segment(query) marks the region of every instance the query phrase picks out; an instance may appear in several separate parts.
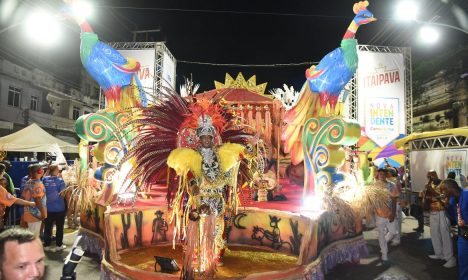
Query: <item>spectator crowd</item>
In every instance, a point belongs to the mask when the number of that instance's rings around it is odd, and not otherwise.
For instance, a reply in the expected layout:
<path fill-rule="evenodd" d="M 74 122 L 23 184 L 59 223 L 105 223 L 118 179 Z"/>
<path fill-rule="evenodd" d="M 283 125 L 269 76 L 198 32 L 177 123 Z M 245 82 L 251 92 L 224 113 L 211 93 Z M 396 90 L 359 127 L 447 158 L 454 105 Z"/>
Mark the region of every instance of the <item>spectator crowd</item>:
<path fill-rule="evenodd" d="M 64 250 L 66 247 L 63 243 L 64 226 L 67 207 L 66 201 L 64 197 L 65 183 L 61 176 L 59 166 L 53 164 L 46 166 L 39 164 L 31 164 L 28 168 L 28 174 L 22 178 L 19 189 L 20 197 L 16 197 L 13 184 L 9 175 L 5 172 L 6 168 L 4 164 L 0 164 L 0 217 L 1 221 L 0 226 L 2 230 L 4 226 L 4 221 L 8 216 L 6 213 L 6 209 L 14 204 L 22 206 L 19 212 L 21 216 L 20 221 L 20 226 L 26 228 L 43 241 L 45 250 L 55 252 Z M 52 246 L 52 236 L 54 224 L 56 229 L 55 238 L 55 246 Z"/>
<path fill-rule="evenodd" d="M 422 192 L 418 193 L 418 198 L 415 204 L 409 207 L 411 214 L 418 220 L 418 226 L 412 230 L 420 233 L 424 232 L 424 217 L 428 215 L 431 242 L 435 254 L 428 254 L 428 258 L 444 261 L 443 267 L 448 268 L 458 267 L 459 279 L 468 279 L 468 223 L 468 191 L 465 187 L 466 179 L 462 174 L 459 179 L 463 187 L 455 180 L 457 175 L 453 172 L 448 173 L 447 178 L 443 180 L 439 179 L 438 174 L 432 170 L 427 173 L 427 181 Z M 375 176 L 376 182 L 389 191 L 389 199 L 382 208 L 377 210 L 375 214 L 375 224 L 377 228 L 382 261 L 388 261 L 388 246 L 400 246 L 400 240 L 402 218 L 406 215 L 401 211 L 404 199 L 400 199 L 404 187 L 406 174 L 388 165 L 384 168 L 378 169 Z"/>

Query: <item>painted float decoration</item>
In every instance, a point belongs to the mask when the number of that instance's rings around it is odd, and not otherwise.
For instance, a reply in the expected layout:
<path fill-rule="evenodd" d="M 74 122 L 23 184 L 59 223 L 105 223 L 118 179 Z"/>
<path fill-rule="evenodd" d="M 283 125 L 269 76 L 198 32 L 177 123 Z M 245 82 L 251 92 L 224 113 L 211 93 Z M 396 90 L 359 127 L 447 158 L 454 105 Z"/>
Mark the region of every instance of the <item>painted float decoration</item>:
<path fill-rule="evenodd" d="M 123 279 L 179 279 L 180 275 L 164 273 L 154 269 L 154 256 L 176 259 L 186 267 L 188 240 L 175 237 L 177 232 L 202 232 L 200 223 L 198 229 L 191 231 L 186 218 L 192 213 L 184 209 L 184 205 L 196 204 L 196 196 L 189 187 L 198 176 L 190 176 L 187 169 L 199 170 L 190 165 L 197 161 L 196 138 L 197 128 L 184 122 L 186 117 L 198 110 L 187 101 L 171 93 L 160 93 L 161 101 L 147 107 L 136 76 L 137 62 L 123 57 L 98 40 L 87 22 L 78 20 L 82 30 L 83 47 L 81 54 L 83 65 L 105 91 L 107 108 L 81 117 L 76 123 L 77 134 L 84 141 L 95 142 L 93 156 L 101 165 L 93 176 L 104 183 L 104 189 L 93 205 L 82 216 L 83 245 L 86 249 L 103 255 L 102 266 L 102 278 Z M 282 279 L 309 279 L 322 278 L 329 268 L 342 261 L 357 261 L 366 250 L 359 217 L 348 216 L 345 223 L 337 222 L 334 211 L 318 211 L 312 216 L 299 214 L 296 208 L 300 201 L 290 201 L 288 211 L 278 210 L 271 206 L 248 207 L 240 204 L 241 186 L 236 185 L 226 205 L 227 223 L 222 237 L 231 250 L 226 253 L 226 258 L 243 258 L 243 264 L 256 263 L 253 268 L 247 270 L 245 265 L 236 268 L 234 262 L 215 269 L 217 278 Z M 353 56 L 354 36 L 358 26 L 373 21 L 373 16 L 367 9 L 367 0 L 354 5 L 355 17 L 343 39 L 342 46 L 328 55 L 316 66 L 306 70 L 307 81 L 300 95 L 298 103 L 287 112 L 285 119 L 288 124 L 283 135 L 284 149 L 290 152 L 294 161 L 306 159 L 307 180 L 304 189 L 304 194 L 325 193 L 344 178 L 335 170 L 343 163 L 344 153 L 340 146 L 355 144 L 359 136 L 359 125 L 341 118 L 338 99 L 344 85 L 354 72 L 356 60 Z M 217 144 L 253 137 L 248 133 L 223 127 L 217 128 L 221 135 L 214 137 Z M 240 154 L 245 165 L 251 168 L 249 161 L 255 161 L 255 144 L 248 145 L 242 147 L 234 145 L 240 152 L 230 159 L 239 170 L 238 158 Z M 153 195 L 150 191 L 162 187 L 157 183 L 165 178 L 169 205 L 160 192 Z M 193 246 L 190 263 L 199 265 L 201 244 Z M 179 158 L 176 163 L 167 160 L 172 151 L 189 152 L 192 156 Z M 205 276 L 199 268 L 197 276 L 192 269 L 182 276 L 189 280 L 199 276 L 213 277 L 213 273 Z M 133 204 L 118 203 L 116 196 L 131 195 Z M 254 258 L 261 255 L 267 262 L 262 263 Z M 143 187 L 149 190 L 144 197 L 140 196 Z M 141 258 L 135 263 L 135 248 Z M 206 215 L 198 206 L 197 214 Z M 231 110 L 221 110 L 222 115 Z M 330 81 L 334 87 L 327 87 Z M 236 207 L 243 210 L 236 213 Z M 177 224 L 171 223 L 171 216 Z M 174 171 L 167 168 L 167 163 Z"/>
<path fill-rule="evenodd" d="M 140 65 L 135 59 L 126 58 L 113 48 L 101 41 L 84 18 L 74 17 L 81 29 L 81 35 L 80 56 L 82 64 L 88 73 L 99 85 L 104 92 L 106 104 L 106 108 L 93 113 L 87 114 L 79 117 L 75 124 L 75 130 L 80 138 L 87 143 L 93 143 L 92 154 L 100 166 L 93 170 L 94 178 L 106 185 L 101 195 L 102 200 L 109 204 L 114 199 L 112 195 L 120 193 L 125 189 L 122 185 L 130 167 L 122 169 L 117 166 L 128 151 L 132 144 L 131 142 L 135 135 L 132 126 L 126 125 L 133 117 L 135 109 L 148 106 L 148 100 L 137 74 Z M 87 158 L 82 160 L 82 173 L 84 174 L 88 164 Z M 134 195 L 127 198 L 135 199 Z M 81 154 L 87 154 L 84 150 Z"/>
<path fill-rule="evenodd" d="M 353 10 L 356 15 L 347 30 L 341 42 L 341 46 L 328 54 L 321 60 L 317 66 L 313 66 L 306 70 L 306 76 L 307 80 L 302 89 L 296 105 L 286 112 L 284 120 L 287 124 L 283 131 L 282 138 L 284 142 L 284 151 L 290 154 L 292 163 L 297 164 L 304 161 L 305 182 L 304 187 L 304 196 L 319 194 L 329 190 L 339 182 L 343 181 L 343 177 L 337 170 L 344 162 L 345 154 L 341 146 L 347 146 L 354 145 L 360 137 L 360 125 L 352 120 L 347 120 L 342 117 L 342 107 L 339 101 L 339 96 L 345 94 L 344 88 L 356 71 L 358 59 L 357 54 L 357 41 L 354 37 L 358 27 L 376 20 L 367 8 L 369 4 L 366 0 L 354 5 Z"/>
<path fill-rule="evenodd" d="M 360 127 L 358 123 L 351 121 L 347 121 L 340 117 L 329 117 L 327 118 L 311 118 L 305 124 L 302 138 L 304 145 L 304 156 L 305 154 L 304 165 L 306 170 L 304 188 L 304 196 L 316 193 L 323 193 L 344 180 L 343 174 L 336 171 L 344 163 L 345 157 L 345 152 L 342 146 L 347 146 L 354 145 L 360 137 Z"/>

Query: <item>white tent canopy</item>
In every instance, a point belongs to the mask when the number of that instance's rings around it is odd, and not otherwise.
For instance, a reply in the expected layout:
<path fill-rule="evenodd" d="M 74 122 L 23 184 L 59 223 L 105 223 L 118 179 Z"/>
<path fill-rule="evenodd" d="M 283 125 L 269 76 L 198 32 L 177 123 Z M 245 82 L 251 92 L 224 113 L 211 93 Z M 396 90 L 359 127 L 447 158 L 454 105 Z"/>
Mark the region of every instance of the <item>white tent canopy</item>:
<path fill-rule="evenodd" d="M 49 134 L 35 123 L 34 123 L 21 130 L 6 136 L 0 138 L 0 150 L 6 151 L 29 152 L 56 152 L 56 147 L 58 146 L 63 153 L 78 153 L 78 146 L 64 141 Z"/>

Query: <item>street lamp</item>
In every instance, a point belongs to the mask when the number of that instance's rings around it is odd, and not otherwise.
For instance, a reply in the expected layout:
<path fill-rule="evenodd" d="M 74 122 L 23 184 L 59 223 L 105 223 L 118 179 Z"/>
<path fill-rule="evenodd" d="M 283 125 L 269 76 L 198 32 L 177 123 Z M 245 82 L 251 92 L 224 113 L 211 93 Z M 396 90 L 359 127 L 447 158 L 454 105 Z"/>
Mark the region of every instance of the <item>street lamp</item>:
<path fill-rule="evenodd" d="M 428 43 L 434 43 L 439 40 L 440 35 L 437 29 L 434 28 L 434 26 L 440 26 L 457 30 L 462 32 L 468 35 L 468 31 L 464 29 L 451 25 L 431 21 L 431 22 L 422 21 L 417 19 L 419 8 L 415 1 L 407 0 L 402 0 L 397 3 L 396 10 L 395 18 L 399 20 L 411 21 L 423 25 L 419 32 L 419 37 Z"/>
<path fill-rule="evenodd" d="M 422 26 L 419 31 L 419 38 L 425 42 L 431 44 L 435 43 L 439 40 L 440 34 L 435 28 L 431 26 L 425 25 L 426 26 Z"/>
<path fill-rule="evenodd" d="M 11 24 L 0 30 L 0 35 L 10 30 L 20 26 L 24 27 L 25 31 L 29 38 L 38 43 L 45 46 L 49 46 L 57 42 L 60 36 L 60 27 L 58 23 L 58 18 L 50 13 L 43 10 L 36 10 L 27 16 L 24 20 Z"/>
<path fill-rule="evenodd" d="M 418 11 L 419 7 L 418 6 L 415 2 L 407 0 L 403 0 L 405 1 L 399 1 L 397 5 L 395 17 L 399 20 L 412 21 L 417 20 Z"/>
<path fill-rule="evenodd" d="M 92 15 L 94 11 L 93 6 L 89 3 L 91 2 L 83 1 L 75 1 L 77 2 L 73 2 L 71 6 L 72 10 L 72 13 L 76 16 L 83 18 L 88 18 Z"/>
<path fill-rule="evenodd" d="M 54 14 L 45 10 L 40 9 L 29 13 L 25 18 L 25 19 L 9 25 L 2 29 L 0 29 L 0 35 L 11 29 L 15 28 L 19 26 L 23 26 L 29 38 L 33 39 L 35 42 L 45 46 L 50 46 L 54 44 L 59 40 L 61 33 L 61 26 L 58 22 L 69 16 L 75 16 L 83 18 L 87 18 L 93 14 L 93 7 L 89 2 L 83 1 L 74 1 L 59 13 Z"/>
<path fill-rule="evenodd" d="M 54 44 L 59 40 L 61 33 L 60 27 L 55 16 L 43 10 L 38 10 L 29 15 L 29 16 L 26 20 L 25 25 L 26 31 L 30 38 L 34 40 L 37 43 L 46 46 L 50 46 Z"/>

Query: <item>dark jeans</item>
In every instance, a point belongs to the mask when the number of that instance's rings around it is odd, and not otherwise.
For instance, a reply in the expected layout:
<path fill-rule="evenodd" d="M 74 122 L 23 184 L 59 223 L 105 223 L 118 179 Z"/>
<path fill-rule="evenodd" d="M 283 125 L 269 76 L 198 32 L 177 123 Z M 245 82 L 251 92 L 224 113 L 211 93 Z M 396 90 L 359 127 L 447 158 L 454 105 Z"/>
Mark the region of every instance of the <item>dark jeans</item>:
<path fill-rule="evenodd" d="M 411 207 L 411 215 L 417 219 L 418 223 L 418 229 L 423 230 L 424 230 L 424 212 L 422 206 L 421 207 L 419 203 L 417 204 L 412 204 Z"/>
<path fill-rule="evenodd" d="M 458 238 L 458 261 L 459 279 L 468 279 L 468 240 L 463 238 L 464 237 L 460 236 Z"/>
<path fill-rule="evenodd" d="M 47 218 L 45 219 L 44 236 L 44 245 L 46 246 L 50 246 L 51 241 L 52 229 L 55 222 L 56 228 L 56 245 L 58 246 L 62 246 L 63 236 L 64 225 L 66 212 L 48 212 L 47 214 Z"/>
<path fill-rule="evenodd" d="M 413 215 L 417 220 L 418 222 L 418 228 L 420 229 L 424 229 L 424 212 L 422 207 L 418 205 L 417 205 L 415 210 L 416 210 Z"/>

